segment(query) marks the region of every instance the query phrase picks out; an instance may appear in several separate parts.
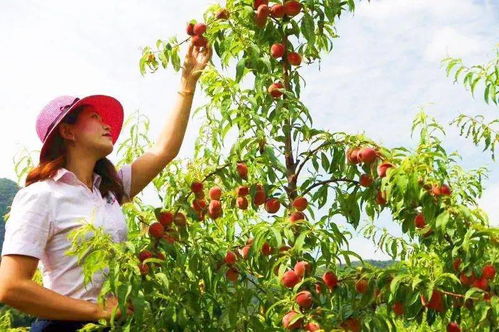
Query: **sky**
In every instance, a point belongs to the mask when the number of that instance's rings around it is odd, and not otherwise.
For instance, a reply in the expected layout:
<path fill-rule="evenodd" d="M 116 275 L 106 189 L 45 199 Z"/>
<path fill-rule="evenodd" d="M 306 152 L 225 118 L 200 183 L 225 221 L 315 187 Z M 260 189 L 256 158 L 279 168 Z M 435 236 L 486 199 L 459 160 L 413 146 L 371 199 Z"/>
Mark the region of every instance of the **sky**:
<path fill-rule="evenodd" d="M 358 1 L 355 13 L 344 12 L 336 27 L 340 38 L 335 40 L 333 52 L 323 58 L 320 68 L 315 64 L 303 69 L 302 74 L 308 82 L 302 93 L 302 100 L 310 109 L 316 126 L 322 129 L 365 134 L 387 147 L 414 146 L 415 141 L 410 138 L 411 122 L 421 107 L 445 126 L 460 112 L 470 115 L 483 114 L 489 119 L 498 118 L 498 107 L 485 104 L 479 92 L 474 100 L 461 84 L 455 84 L 445 74 L 440 62 L 446 56 L 460 57 L 469 65 L 484 64 L 495 56 L 494 49 L 499 40 L 499 0 L 374 0 L 370 2 Z M 3 143 L 0 158 L 0 176 L 16 180 L 13 158 L 24 149 L 33 150 L 42 148 L 35 130 L 35 119 L 40 110 L 52 99 L 60 95 L 83 96 L 94 94 L 105 94 L 115 97 L 123 104 L 126 116 L 138 110 L 151 120 L 150 134 L 153 140 L 157 138 L 176 97 L 181 75 L 170 69 L 141 77 L 138 66 L 142 47 L 154 45 L 157 39 L 167 39 L 173 35 L 184 36 L 185 23 L 193 18 L 201 20 L 204 8 L 223 1 L 191 0 L 176 1 L 128 0 L 113 1 L 3 0 L 0 4 L 0 71 L 2 78 L 0 82 L 0 136 Z M 480 205 L 488 212 L 492 224 L 499 225 L 499 166 L 488 155 L 459 135 L 455 128 L 447 126 L 446 149 L 463 155 L 462 165 L 468 169 L 486 166 L 491 170 Z M 192 157 L 195 139 L 201 122 L 199 118 L 190 120 L 179 158 Z M 357 236 L 351 242 L 351 248 L 366 258 L 385 259 L 386 255 L 376 249 L 366 240 Z M 379 223 L 395 235 L 400 235 L 400 229 L 385 216 Z M 144 199 L 150 204 L 159 203 L 151 187 L 144 190 Z M 193 109 L 206 101 L 199 88 L 193 103 Z M 109 159 L 118 161 L 114 151 Z M 126 138 L 122 134 L 117 144 Z"/>

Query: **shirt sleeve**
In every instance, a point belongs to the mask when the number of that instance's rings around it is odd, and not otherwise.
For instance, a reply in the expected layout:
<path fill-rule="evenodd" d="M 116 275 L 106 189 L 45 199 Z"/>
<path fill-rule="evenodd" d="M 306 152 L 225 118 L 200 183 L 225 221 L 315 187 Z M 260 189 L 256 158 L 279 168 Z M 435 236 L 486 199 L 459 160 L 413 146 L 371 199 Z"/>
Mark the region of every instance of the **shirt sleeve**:
<path fill-rule="evenodd" d="M 118 172 L 118 176 L 122 181 L 124 188 L 124 202 L 127 202 L 131 200 L 130 198 L 131 186 L 131 181 L 132 171 L 131 164 L 126 164 L 121 167 L 121 168 Z"/>
<path fill-rule="evenodd" d="M 36 183 L 20 189 L 16 194 L 12 203 L 9 216 L 5 226 L 5 233 L 4 242 L 2 248 L 2 256 L 10 254 L 15 254 L 31 256 L 40 259 L 44 253 L 46 245 L 51 233 L 52 221 L 49 200 L 50 191 L 40 191 L 40 187 Z"/>

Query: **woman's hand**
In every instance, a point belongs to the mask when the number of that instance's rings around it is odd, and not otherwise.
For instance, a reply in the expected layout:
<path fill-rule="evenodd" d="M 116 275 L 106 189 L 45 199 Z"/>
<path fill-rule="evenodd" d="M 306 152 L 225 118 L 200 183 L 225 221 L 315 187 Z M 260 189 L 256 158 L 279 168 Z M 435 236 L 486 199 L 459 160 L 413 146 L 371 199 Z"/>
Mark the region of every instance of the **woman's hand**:
<path fill-rule="evenodd" d="M 202 49 L 194 46 L 191 39 L 188 51 L 185 58 L 183 66 L 182 77 L 183 83 L 187 85 L 194 86 L 201 75 L 202 71 L 210 60 L 212 56 L 212 48 L 210 44 L 208 44 Z"/>
<path fill-rule="evenodd" d="M 106 321 L 110 321 L 112 315 L 113 309 L 117 308 L 115 316 L 115 318 L 119 318 L 122 314 L 120 309 L 119 308 L 119 304 L 118 299 L 115 295 L 108 297 L 104 300 L 104 304 L 98 304 L 99 308 L 99 312 L 98 319 L 102 319 L 103 317 Z M 127 311 L 127 315 L 132 315 L 134 311 L 133 305 L 132 304 L 128 304 Z"/>

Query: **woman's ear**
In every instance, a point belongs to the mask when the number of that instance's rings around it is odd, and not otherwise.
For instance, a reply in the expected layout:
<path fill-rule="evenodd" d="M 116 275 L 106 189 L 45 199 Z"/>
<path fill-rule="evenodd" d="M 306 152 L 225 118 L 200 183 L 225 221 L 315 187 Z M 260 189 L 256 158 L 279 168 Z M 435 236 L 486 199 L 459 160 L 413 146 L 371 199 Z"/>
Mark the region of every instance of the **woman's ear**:
<path fill-rule="evenodd" d="M 58 127 L 58 129 L 60 136 L 64 139 L 71 141 L 75 141 L 75 135 L 74 135 L 72 126 L 66 123 L 61 123 Z"/>

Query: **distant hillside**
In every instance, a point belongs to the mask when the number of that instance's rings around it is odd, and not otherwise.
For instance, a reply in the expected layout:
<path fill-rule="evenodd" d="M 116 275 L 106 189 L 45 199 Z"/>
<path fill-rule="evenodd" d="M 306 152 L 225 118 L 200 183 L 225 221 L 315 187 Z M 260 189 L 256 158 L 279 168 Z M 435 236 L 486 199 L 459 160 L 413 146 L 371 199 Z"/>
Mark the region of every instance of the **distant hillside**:
<path fill-rule="evenodd" d="M 10 211 L 10 206 L 16 194 L 20 188 L 17 183 L 9 179 L 4 178 L 0 178 L 0 238 L 0 254 L 3 245 L 5 229 L 5 222 L 3 216 Z"/>

